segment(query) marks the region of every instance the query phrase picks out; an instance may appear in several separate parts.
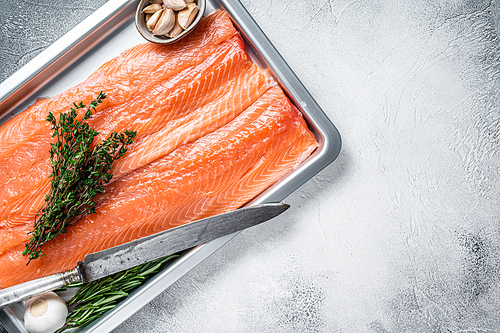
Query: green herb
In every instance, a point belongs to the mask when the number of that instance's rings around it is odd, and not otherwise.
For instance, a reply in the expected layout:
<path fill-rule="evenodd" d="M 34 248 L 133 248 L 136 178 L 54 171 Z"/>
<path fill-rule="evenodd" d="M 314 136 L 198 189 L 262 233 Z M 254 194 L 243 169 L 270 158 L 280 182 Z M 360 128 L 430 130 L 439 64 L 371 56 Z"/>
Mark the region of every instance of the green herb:
<path fill-rule="evenodd" d="M 84 327 L 100 317 L 107 311 L 115 307 L 119 301 L 128 296 L 128 292 L 142 284 L 146 279 L 150 275 L 157 272 L 161 265 L 170 260 L 180 256 L 176 254 L 161 258 L 109 276 L 87 284 L 77 283 L 67 286 L 67 288 L 81 288 L 67 303 L 69 311 L 65 325 L 55 333 L 60 333 L 73 328 Z"/>
<path fill-rule="evenodd" d="M 33 237 L 26 243 L 23 255 L 29 255 L 29 262 L 43 255 L 41 248 L 44 244 L 62 233 L 66 232 L 67 227 L 77 222 L 85 216 L 95 212 L 95 204 L 92 200 L 95 195 L 104 191 L 103 185 L 111 181 L 112 175 L 109 171 L 114 161 L 124 155 L 127 150 L 126 146 L 133 142 L 136 132 L 127 130 L 119 134 L 115 132 L 97 145 L 93 145 L 93 140 L 99 133 L 92 129 L 86 121 L 92 116 L 92 111 L 107 97 L 102 91 L 95 100 L 91 102 L 81 121 L 77 120 L 77 111 L 86 107 L 81 101 L 78 105 L 74 102 L 70 112 L 60 114 L 58 122 L 52 112 L 48 113 L 47 121 L 51 123 L 52 136 L 57 138 L 56 143 L 51 144 L 50 153 L 50 160 L 52 167 L 50 192 L 46 195 L 44 205 L 36 215 L 33 230 L 29 232 Z"/>

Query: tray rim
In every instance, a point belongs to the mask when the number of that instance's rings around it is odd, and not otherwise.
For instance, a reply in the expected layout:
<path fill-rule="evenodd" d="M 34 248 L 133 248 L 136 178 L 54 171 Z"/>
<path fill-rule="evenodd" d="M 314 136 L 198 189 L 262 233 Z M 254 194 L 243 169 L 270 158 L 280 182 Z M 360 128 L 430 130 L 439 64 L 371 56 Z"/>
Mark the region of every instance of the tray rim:
<path fill-rule="evenodd" d="M 252 58 L 256 63 L 270 72 L 280 85 L 295 106 L 301 111 L 319 143 L 318 149 L 296 169 L 247 204 L 250 205 L 274 201 L 281 201 L 337 158 L 340 152 L 342 143 L 339 132 L 300 81 L 264 33 L 239 1 L 231 0 L 208 0 L 211 6 L 226 11 L 241 34 L 250 52 L 256 50 L 259 54 L 254 54 Z M 0 84 L 0 119 L 7 117 L 8 112 L 36 93 L 37 89 L 47 83 L 65 69 L 124 24 L 132 20 L 138 0 L 110 0 L 11 76 Z M 100 332 L 112 330 L 136 312 L 236 236 L 238 232 L 196 247 L 174 261 L 134 291 L 116 307 L 88 326 L 74 332 Z M 0 320 L 9 332 L 26 332 L 18 319 L 9 308 L 0 310 Z M 95 33 L 107 28 L 108 34 Z M 59 64 L 58 69 L 53 68 Z"/>

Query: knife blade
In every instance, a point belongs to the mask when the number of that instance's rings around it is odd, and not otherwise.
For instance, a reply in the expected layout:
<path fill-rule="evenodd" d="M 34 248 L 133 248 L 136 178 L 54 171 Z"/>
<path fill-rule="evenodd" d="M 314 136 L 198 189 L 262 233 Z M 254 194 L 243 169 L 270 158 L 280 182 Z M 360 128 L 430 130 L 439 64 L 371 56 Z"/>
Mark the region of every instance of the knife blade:
<path fill-rule="evenodd" d="M 0 290 L 0 309 L 14 303 L 44 292 L 60 288 L 72 283 L 79 282 L 87 283 L 159 258 L 182 251 L 207 242 L 248 228 L 266 221 L 277 216 L 289 208 L 288 204 L 274 203 L 268 203 L 242 208 L 189 223 L 152 235 L 85 256 L 84 260 L 78 263 L 74 269 L 27 282 Z"/>

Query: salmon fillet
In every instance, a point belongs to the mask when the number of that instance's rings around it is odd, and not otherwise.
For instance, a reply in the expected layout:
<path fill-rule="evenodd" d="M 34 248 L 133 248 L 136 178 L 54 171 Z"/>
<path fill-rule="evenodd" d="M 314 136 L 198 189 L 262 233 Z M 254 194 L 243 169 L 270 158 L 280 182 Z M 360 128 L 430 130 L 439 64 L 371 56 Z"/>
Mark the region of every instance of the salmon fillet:
<path fill-rule="evenodd" d="M 151 163 L 110 184 L 108 190 L 99 198 L 100 202 L 95 214 L 90 215 L 69 229 L 67 233 L 60 236 L 44 246 L 43 250 L 46 255 L 25 266 L 27 259 L 21 255 L 23 244 L 0 256 L 0 284 L 5 287 L 74 267 L 87 254 L 114 246 L 182 224 L 216 214 L 229 211 L 241 206 L 291 171 L 317 147 L 317 143 L 298 111 L 288 100 L 279 87 L 273 87 L 231 122 L 215 131 L 177 149 L 170 154 Z"/>
<path fill-rule="evenodd" d="M 253 65 L 225 85 L 226 93 L 213 101 L 195 110 L 184 117 L 177 119 L 166 124 L 161 130 L 134 143 L 127 154 L 119 160 L 115 167 L 114 174 L 115 180 L 125 173 L 135 170 L 169 153 L 181 145 L 194 140 L 226 124 L 250 105 L 269 88 L 269 78 L 261 69 Z M 0 233 L 0 254 L 13 247 L 29 240 L 28 232 L 31 230 L 34 218 L 39 209 L 43 205 L 44 199 L 50 188 L 49 180 L 46 176 L 40 185 L 27 194 L 22 193 L 17 200 L 0 210 L 0 229 L 10 229 L 10 233 Z M 47 167 L 47 176 L 50 172 Z"/>
<path fill-rule="evenodd" d="M 67 112 L 72 103 L 82 101 L 87 105 L 95 98 L 100 91 L 105 91 L 108 95 L 89 123 L 99 122 L 102 116 L 112 118 L 110 109 L 123 111 L 119 119 L 124 120 L 130 115 L 134 115 L 143 121 L 149 119 L 149 112 L 155 112 L 154 108 L 144 110 L 137 102 L 147 92 L 154 91 L 154 88 L 161 89 L 159 84 L 189 68 L 200 63 L 215 52 L 219 45 L 238 33 L 225 13 L 217 11 L 205 18 L 190 36 L 168 47 L 149 43 L 138 45 L 103 65 L 84 82 L 52 98 L 39 99 L 36 103 L 20 114 L 10 119 L 0 126 L 0 185 L 6 182 L 11 178 L 28 171 L 32 166 L 44 161 L 49 155 L 47 146 L 50 141 L 50 125 L 45 119 L 49 110 L 56 116 L 62 112 Z M 107 135 L 105 130 L 102 135 Z M 163 91 L 157 91 L 160 95 Z M 126 120 L 125 124 L 130 125 Z"/>
<path fill-rule="evenodd" d="M 144 156 L 146 151 L 141 148 L 136 151 L 137 143 L 143 139 L 151 144 L 160 136 L 154 132 L 160 130 L 164 133 L 170 129 L 181 126 L 194 117 L 200 117 L 200 113 L 205 113 L 204 106 L 210 102 L 209 111 L 220 110 L 222 102 L 220 98 L 228 94 L 229 90 L 245 80 L 256 84 L 259 89 L 247 89 L 241 97 L 247 106 L 268 89 L 270 84 L 268 76 L 262 72 L 258 73 L 246 54 L 241 37 L 234 36 L 219 47 L 216 52 L 200 64 L 189 68 L 170 79 L 162 82 L 133 101 L 117 108 L 109 108 L 104 115 L 101 111 L 97 117 L 92 119 L 94 129 L 100 133 L 100 137 L 106 137 L 110 132 L 131 128 L 137 131 L 136 144 L 130 147 L 128 153 L 136 162 L 131 162 L 127 155 L 120 159 L 120 167 L 115 169 L 114 178 L 145 164 L 166 153 L 161 147 L 157 147 L 154 154 Z M 44 161 L 38 163 L 27 172 L 23 173 L 0 186 L 0 229 L 6 227 L 17 227 L 31 222 L 43 203 L 44 197 L 49 188 L 48 176 L 51 172 L 50 162 L 47 155 Z M 168 140 L 162 140 L 163 145 L 169 144 L 172 150 L 176 146 L 205 133 L 202 129 L 190 136 L 184 133 L 188 130 L 185 125 L 183 129 L 177 129 Z M 220 117 L 212 116 L 212 126 L 219 127 L 225 124 Z M 0 244 L 0 254 L 5 250 Z M 234 115 L 239 113 L 232 108 Z M 131 114 L 131 110 L 139 110 Z"/>
<path fill-rule="evenodd" d="M 0 126 L 0 279 L 0 284 L 3 288 L 71 268 L 87 254 L 114 246 L 185 223 L 238 208 L 246 203 L 298 166 L 318 145 L 301 115 L 267 73 L 252 63 L 244 49 L 244 44 L 225 13 L 217 11 L 203 19 L 196 31 L 179 43 L 171 46 L 139 45 L 103 65 L 84 82 L 53 98 L 38 101 L 27 110 Z M 88 104 L 101 89 L 109 95 L 89 122 L 103 138 L 111 132 L 129 129 L 139 131 L 136 139 L 125 156 L 118 160 L 113 169 L 114 179 L 96 199 L 96 213 L 86 217 L 42 248 L 45 255 L 26 266 L 28 259 L 22 255 L 28 232 L 49 188 L 50 163 L 48 157 L 48 147 L 51 140 L 48 126 L 44 120 L 49 108 L 55 113 L 66 112 L 67 105 L 80 100 Z M 12 170 L 2 169 L 10 163 Z"/>

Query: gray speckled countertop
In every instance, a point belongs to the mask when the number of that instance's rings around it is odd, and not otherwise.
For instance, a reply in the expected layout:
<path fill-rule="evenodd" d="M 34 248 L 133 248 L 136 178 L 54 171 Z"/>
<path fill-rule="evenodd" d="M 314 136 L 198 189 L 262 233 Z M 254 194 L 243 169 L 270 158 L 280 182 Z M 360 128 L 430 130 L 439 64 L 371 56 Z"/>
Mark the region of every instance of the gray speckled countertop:
<path fill-rule="evenodd" d="M 500 328 L 500 51 L 500 2 L 489 0 L 378 0 L 322 0 L 300 1 L 244 0 L 243 3 L 339 130 L 343 139 L 343 149 L 337 160 L 287 199 L 294 213 L 244 232 L 117 328 L 115 332 L 498 332 Z M 95 0 L 18 2 L 0 0 L 0 81 L 4 79 L 104 2 Z"/>

